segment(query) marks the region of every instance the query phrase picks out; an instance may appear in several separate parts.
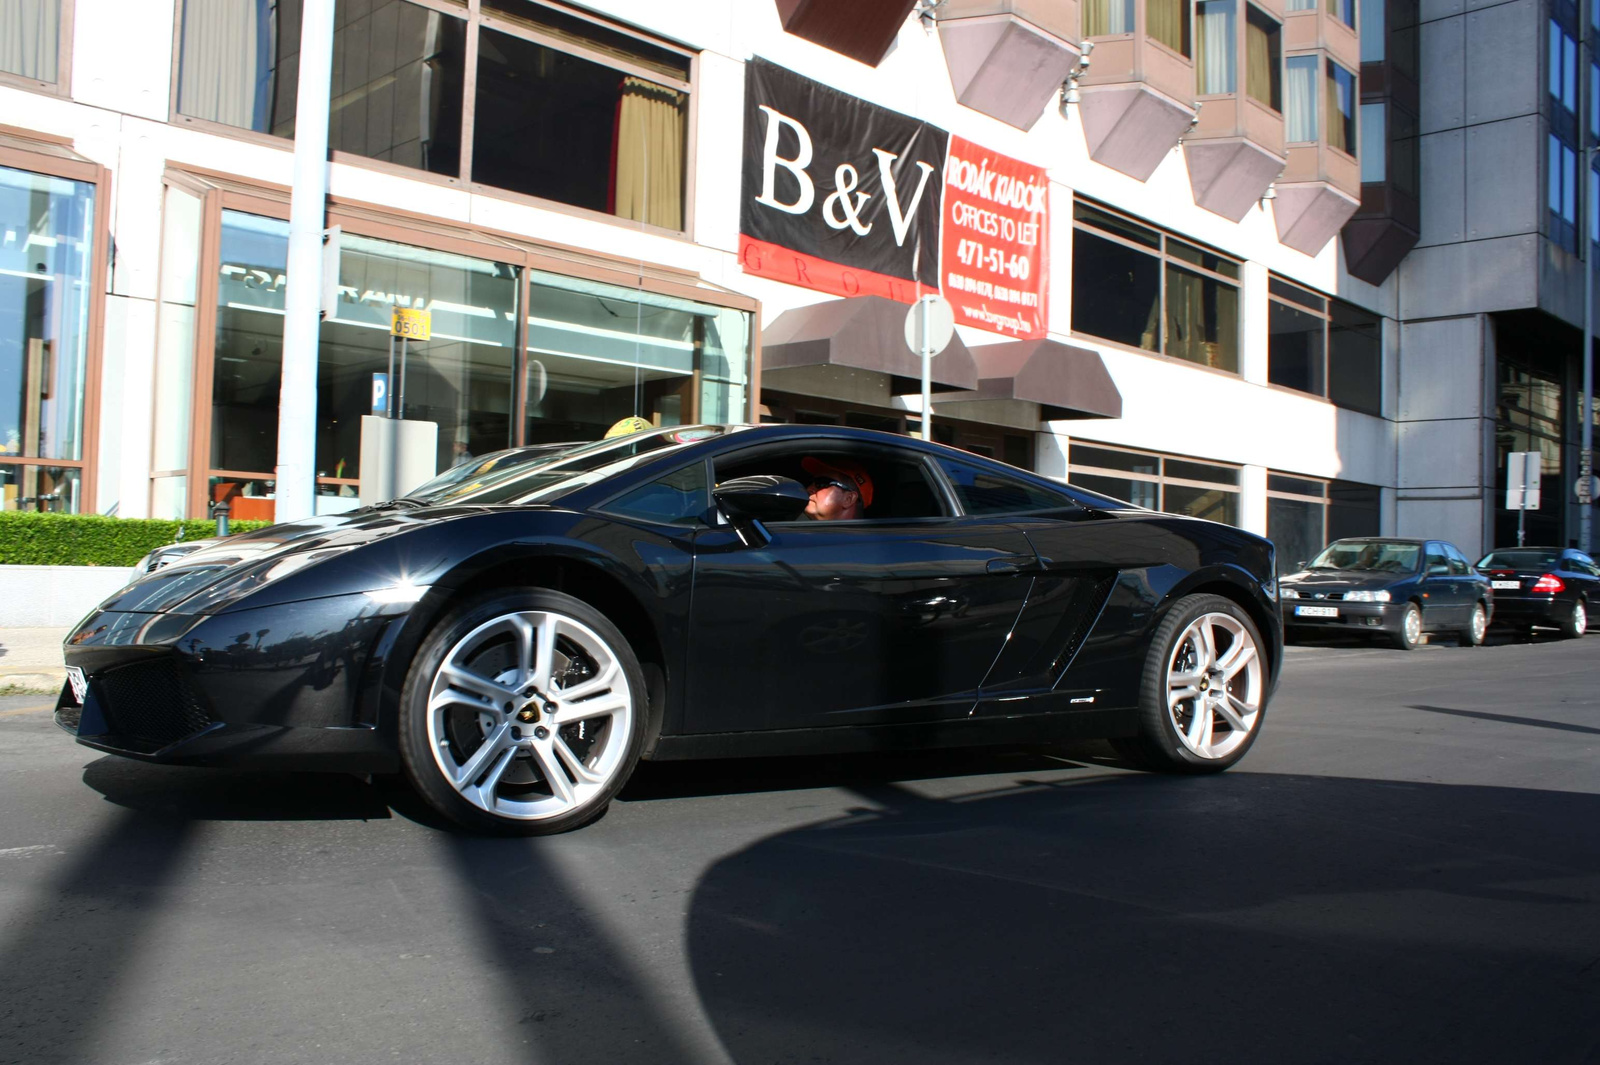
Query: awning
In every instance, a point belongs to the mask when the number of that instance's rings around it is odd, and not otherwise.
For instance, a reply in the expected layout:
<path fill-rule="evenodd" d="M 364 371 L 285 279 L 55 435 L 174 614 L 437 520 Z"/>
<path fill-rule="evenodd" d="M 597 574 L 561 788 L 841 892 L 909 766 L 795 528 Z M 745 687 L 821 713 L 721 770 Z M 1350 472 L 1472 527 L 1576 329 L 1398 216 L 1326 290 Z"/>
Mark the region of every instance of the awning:
<path fill-rule="evenodd" d="M 920 392 L 921 360 L 906 344 L 904 326 L 908 305 L 875 295 L 831 300 L 786 311 L 776 317 L 762 332 L 761 364 L 764 386 L 791 391 L 807 391 L 800 383 L 817 378 L 816 367 L 830 367 L 859 376 L 861 372 L 882 377 L 876 383 L 886 396 Z M 944 351 L 932 359 L 930 368 L 931 388 L 937 392 L 965 391 L 977 387 L 979 375 L 972 354 L 958 335 L 953 337 Z"/>
<path fill-rule="evenodd" d="M 941 399 L 937 409 L 945 409 L 965 401 L 1017 401 L 1039 405 L 1039 420 L 1082 418 L 1120 418 L 1122 410 L 1122 399 L 1098 352 L 1049 340 L 1031 340 L 984 346 L 971 351 L 977 367 L 978 383 L 973 391 Z"/>

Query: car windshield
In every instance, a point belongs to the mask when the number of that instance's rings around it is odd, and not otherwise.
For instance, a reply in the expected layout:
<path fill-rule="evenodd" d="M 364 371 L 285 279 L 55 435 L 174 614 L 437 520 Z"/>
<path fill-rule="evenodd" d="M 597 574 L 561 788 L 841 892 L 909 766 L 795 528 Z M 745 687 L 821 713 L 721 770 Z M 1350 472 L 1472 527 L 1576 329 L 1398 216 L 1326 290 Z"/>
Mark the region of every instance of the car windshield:
<path fill-rule="evenodd" d="M 1488 555 L 1478 563 L 1478 568 L 1545 570 L 1557 568 L 1560 560 L 1559 550 L 1544 549 L 1499 550 Z"/>
<path fill-rule="evenodd" d="M 1417 570 L 1421 547 L 1413 543 L 1373 540 L 1336 541 L 1324 549 L 1309 565 L 1308 569 L 1321 569 L 1409 573 Z"/>
<path fill-rule="evenodd" d="M 426 506 L 503 504 L 510 503 L 547 502 L 629 468 L 639 461 L 656 458 L 665 451 L 724 434 L 722 426 L 692 426 L 642 432 L 569 448 L 444 486 L 426 496 L 412 495 Z"/>
<path fill-rule="evenodd" d="M 524 468 L 533 463 L 541 463 L 551 460 L 561 453 L 583 446 L 585 442 L 567 442 L 506 449 L 468 459 L 448 469 L 409 493 L 404 498 L 419 500 L 426 500 L 448 488 L 472 478 L 482 478 L 492 474 L 498 475 L 514 468 Z"/>

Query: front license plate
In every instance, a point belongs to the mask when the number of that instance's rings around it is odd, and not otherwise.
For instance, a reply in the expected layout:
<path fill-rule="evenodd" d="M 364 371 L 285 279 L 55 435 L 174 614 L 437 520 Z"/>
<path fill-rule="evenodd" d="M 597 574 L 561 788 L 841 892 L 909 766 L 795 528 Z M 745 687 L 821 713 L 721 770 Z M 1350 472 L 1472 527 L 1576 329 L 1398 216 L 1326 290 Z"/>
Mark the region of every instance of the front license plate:
<path fill-rule="evenodd" d="M 1295 616 L 1306 617 L 1334 618 L 1339 616 L 1339 608 L 1320 606 L 1297 606 L 1295 610 Z"/>
<path fill-rule="evenodd" d="M 1493 589 L 1500 590 L 1519 590 L 1521 585 L 1519 580 L 1493 580 L 1492 585 Z"/>
<path fill-rule="evenodd" d="M 87 680 L 84 672 L 81 667 L 69 666 L 67 670 L 68 679 L 75 699 L 79 705 L 84 705 L 87 691 Z"/>

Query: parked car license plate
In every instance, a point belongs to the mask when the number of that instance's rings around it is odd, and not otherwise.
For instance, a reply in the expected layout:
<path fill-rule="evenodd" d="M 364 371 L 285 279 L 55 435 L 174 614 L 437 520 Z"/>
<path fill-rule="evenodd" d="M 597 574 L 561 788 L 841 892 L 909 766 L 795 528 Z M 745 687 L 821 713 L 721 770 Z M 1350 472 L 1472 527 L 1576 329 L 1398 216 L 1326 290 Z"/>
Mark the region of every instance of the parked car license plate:
<path fill-rule="evenodd" d="M 87 690 L 87 683 L 85 674 L 81 667 L 68 666 L 66 672 L 75 699 L 80 706 L 84 704 Z"/>
<path fill-rule="evenodd" d="M 1521 586 L 1521 582 L 1517 580 L 1495 580 L 1491 582 L 1492 588 L 1498 590 L 1518 590 Z"/>
<path fill-rule="evenodd" d="M 1295 615 L 1302 617 L 1314 617 L 1333 618 L 1339 616 L 1339 611 L 1337 607 L 1317 606 L 1303 606 L 1296 606 Z"/>

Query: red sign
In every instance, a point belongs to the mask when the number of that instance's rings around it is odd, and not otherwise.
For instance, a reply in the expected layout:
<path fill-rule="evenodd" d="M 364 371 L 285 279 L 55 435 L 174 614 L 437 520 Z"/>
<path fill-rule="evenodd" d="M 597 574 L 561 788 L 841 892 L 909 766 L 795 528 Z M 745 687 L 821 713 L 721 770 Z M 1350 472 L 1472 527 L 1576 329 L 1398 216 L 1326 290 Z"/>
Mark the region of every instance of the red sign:
<path fill-rule="evenodd" d="M 989 150 L 951 134 L 946 163 L 941 244 L 942 292 L 954 307 L 956 323 L 1026 339 L 1044 338 L 1047 330 L 1048 230 L 1049 183 L 1045 170 Z"/>

